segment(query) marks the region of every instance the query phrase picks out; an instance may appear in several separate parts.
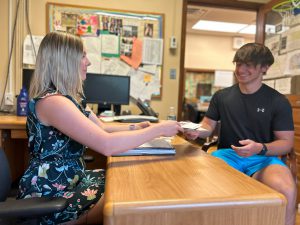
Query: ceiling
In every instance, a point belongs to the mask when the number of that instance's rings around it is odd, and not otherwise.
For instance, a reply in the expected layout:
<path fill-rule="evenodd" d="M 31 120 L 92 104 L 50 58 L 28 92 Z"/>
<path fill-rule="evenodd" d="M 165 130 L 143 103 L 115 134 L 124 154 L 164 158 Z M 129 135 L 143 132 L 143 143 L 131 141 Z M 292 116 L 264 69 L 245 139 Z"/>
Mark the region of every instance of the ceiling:
<path fill-rule="evenodd" d="M 199 19 L 208 20 L 223 22 L 241 23 L 250 24 L 256 24 L 256 11 L 251 11 L 231 9 L 217 8 L 194 5 L 188 5 L 187 20 L 187 24 L 186 28 L 187 33 L 194 33 L 211 35 L 215 35 L 234 36 L 248 37 L 252 38 L 254 35 L 245 34 L 227 33 L 220 32 L 202 31 L 197 31 L 192 29 L 192 27 Z M 271 0 L 240 0 L 239 1 L 256 3 L 265 4 Z"/>

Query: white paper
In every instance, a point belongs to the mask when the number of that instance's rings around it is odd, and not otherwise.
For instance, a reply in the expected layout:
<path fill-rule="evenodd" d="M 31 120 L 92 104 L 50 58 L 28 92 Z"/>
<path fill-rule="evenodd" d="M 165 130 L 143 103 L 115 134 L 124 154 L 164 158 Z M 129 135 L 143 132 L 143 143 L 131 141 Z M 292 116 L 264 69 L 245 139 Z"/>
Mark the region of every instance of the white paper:
<path fill-rule="evenodd" d="M 129 71 L 130 71 L 131 67 L 119 59 L 117 58 L 108 58 L 110 59 L 106 59 L 102 60 L 101 65 L 101 73 L 104 74 L 121 75 L 128 75 Z"/>
<path fill-rule="evenodd" d="M 263 83 L 274 89 L 275 89 L 275 80 L 263 80 Z"/>
<path fill-rule="evenodd" d="M 296 50 L 288 53 L 286 59 L 286 64 L 285 62 L 286 67 L 284 73 L 284 75 L 299 75 L 300 73 L 300 50 Z"/>
<path fill-rule="evenodd" d="M 140 69 L 140 71 L 152 74 L 156 74 L 156 72 L 157 66 L 155 65 L 143 65 L 143 66 L 138 68 L 139 71 Z"/>
<path fill-rule="evenodd" d="M 217 87 L 228 87 L 233 85 L 234 77 L 233 71 L 215 71 L 214 82 L 214 86 Z"/>
<path fill-rule="evenodd" d="M 91 65 L 87 68 L 87 72 L 90 73 L 100 73 L 101 63 L 101 39 L 98 37 L 82 37 L 82 39 L 85 45 L 87 53 L 87 57 L 91 63 Z"/>
<path fill-rule="evenodd" d="M 148 38 L 144 38 L 143 41 L 143 49 L 142 60 L 143 64 L 149 64 L 158 65 L 162 65 L 163 49 L 163 41 L 162 39 Z"/>
<path fill-rule="evenodd" d="M 275 89 L 281 93 L 282 94 L 290 94 L 291 92 L 291 79 L 293 78 L 289 77 L 288 78 L 284 78 L 278 79 L 275 80 Z"/>
<path fill-rule="evenodd" d="M 115 35 L 104 34 L 102 35 L 101 36 L 101 48 L 102 46 L 101 52 L 105 54 L 119 54 L 119 36 Z"/>
<path fill-rule="evenodd" d="M 142 72 L 137 70 L 131 69 L 130 73 L 129 73 L 131 77 L 130 90 L 130 96 L 134 98 L 135 99 L 140 99 L 143 101 L 147 100 L 151 100 L 152 95 L 158 92 L 159 92 L 160 86 L 160 80 L 159 80 L 157 75 L 152 77 L 151 81 L 146 83 L 145 81 L 144 83 L 144 77 L 145 73 Z"/>
<path fill-rule="evenodd" d="M 45 36 L 32 36 L 33 44 L 33 46 L 31 40 L 30 35 L 27 35 L 24 41 L 23 46 L 23 63 L 26 64 L 35 65 L 36 61 L 36 55 L 38 52 L 39 47 L 41 42 L 44 37 Z"/>

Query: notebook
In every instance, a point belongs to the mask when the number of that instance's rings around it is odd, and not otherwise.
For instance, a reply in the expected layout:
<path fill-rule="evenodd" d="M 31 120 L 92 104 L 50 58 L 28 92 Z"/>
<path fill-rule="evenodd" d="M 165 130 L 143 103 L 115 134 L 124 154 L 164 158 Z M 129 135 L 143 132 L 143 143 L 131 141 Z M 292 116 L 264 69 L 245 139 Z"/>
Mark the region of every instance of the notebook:
<path fill-rule="evenodd" d="M 136 148 L 128 150 L 128 151 L 114 155 L 112 156 L 132 156 L 151 155 L 174 155 L 176 154 L 176 150 L 172 145 L 168 139 L 164 138 L 156 138 L 143 144 Z"/>

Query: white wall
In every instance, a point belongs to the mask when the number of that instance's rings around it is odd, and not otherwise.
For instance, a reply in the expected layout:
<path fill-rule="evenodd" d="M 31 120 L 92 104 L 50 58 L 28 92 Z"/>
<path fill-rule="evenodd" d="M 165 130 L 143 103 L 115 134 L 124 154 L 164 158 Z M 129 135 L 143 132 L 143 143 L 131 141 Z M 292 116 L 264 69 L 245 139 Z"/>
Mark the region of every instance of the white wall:
<path fill-rule="evenodd" d="M 233 38 L 228 36 L 213 36 L 196 34 L 188 33 L 186 37 L 185 62 L 185 68 L 201 69 L 222 70 L 233 70 L 234 66 L 232 60 L 236 51 L 233 48 Z M 254 42 L 254 39 L 245 39 L 245 43 L 250 42 Z"/>

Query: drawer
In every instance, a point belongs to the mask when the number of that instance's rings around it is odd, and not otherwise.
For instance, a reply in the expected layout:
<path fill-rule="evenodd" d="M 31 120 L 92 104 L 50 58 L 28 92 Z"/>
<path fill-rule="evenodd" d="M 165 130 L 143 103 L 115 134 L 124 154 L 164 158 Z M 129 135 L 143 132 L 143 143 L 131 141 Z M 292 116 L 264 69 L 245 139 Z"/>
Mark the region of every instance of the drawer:
<path fill-rule="evenodd" d="M 290 104 L 293 106 L 291 107 L 295 107 L 300 108 L 300 95 L 287 95 L 287 99 L 288 97 Z"/>

